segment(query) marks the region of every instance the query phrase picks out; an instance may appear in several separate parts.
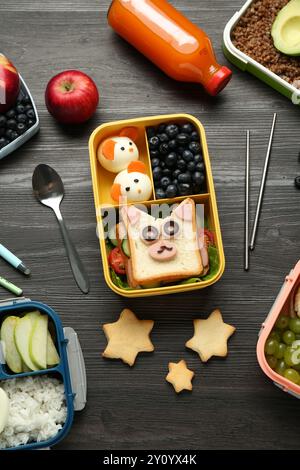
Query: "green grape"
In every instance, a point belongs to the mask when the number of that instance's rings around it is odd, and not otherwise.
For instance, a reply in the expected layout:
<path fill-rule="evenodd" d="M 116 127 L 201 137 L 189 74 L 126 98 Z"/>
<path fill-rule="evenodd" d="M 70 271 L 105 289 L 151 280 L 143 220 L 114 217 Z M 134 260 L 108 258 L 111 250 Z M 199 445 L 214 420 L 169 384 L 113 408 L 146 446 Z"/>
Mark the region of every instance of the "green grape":
<path fill-rule="evenodd" d="M 273 330 L 270 334 L 268 339 L 274 339 L 278 341 L 279 343 L 281 340 L 281 336 L 279 331 Z"/>
<path fill-rule="evenodd" d="M 284 371 L 284 377 L 292 382 L 296 384 L 298 384 L 300 380 L 300 376 L 298 372 L 296 370 L 289 368 Z"/>
<path fill-rule="evenodd" d="M 297 364 L 292 366 L 295 370 L 300 371 L 300 364 Z"/>
<path fill-rule="evenodd" d="M 275 354 L 275 357 L 278 359 L 282 359 L 284 356 L 285 351 L 287 346 L 283 343 L 279 343 L 278 348 Z"/>
<path fill-rule="evenodd" d="M 294 365 L 292 358 L 292 356 L 295 351 L 296 350 L 289 346 L 287 347 L 286 348 L 284 354 L 284 360 L 287 366 L 290 367 Z"/>
<path fill-rule="evenodd" d="M 283 333 L 283 340 L 287 345 L 291 345 L 295 340 L 295 335 L 292 331 L 288 330 Z"/>
<path fill-rule="evenodd" d="M 278 374 L 282 376 L 284 375 L 284 371 L 286 370 L 286 365 L 284 360 L 282 359 L 280 360 L 278 360 L 277 363 L 275 370 Z"/>
<path fill-rule="evenodd" d="M 300 318 L 290 318 L 289 322 L 289 326 L 290 330 L 296 334 L 300 334 Z"/>
<path fill-rule="evenodd" d="M 296 340 L 300 340 L 300 334 L 295 334 L 295 336 Z"/>
<path fill-rule="evenodd" d="M 294 345 L 292 345 L 293 352 L 291 357 L 292 363 L 293 361 L 293 366 L 298 365 L 300 364 L 300 349 L 299 344 L 297 348 L 294 347 Z"/>
<path fill-rule="evenodd" d="M 275 369 L 275 368 L 277 364 L 277 358 L 273 356 L 267 356 L 266 359 L 269 366 L 273 369 Z"/>
<path fill-rule="evenodd" d="M 280 330 L 284 330 L 288 327 L 289 321 L 289 317 L 288 317 L 284 315 L 280 315 L 277 320 L 274 326 Z"/>
<path fill-rule="evenodd" d="M 268 355 L 273 355 L 278 352 L 277 351 L 279 346 L 279 342 L 277 340 L 273 339 L 268 339 L 265 345 L 265 354 Z"/>

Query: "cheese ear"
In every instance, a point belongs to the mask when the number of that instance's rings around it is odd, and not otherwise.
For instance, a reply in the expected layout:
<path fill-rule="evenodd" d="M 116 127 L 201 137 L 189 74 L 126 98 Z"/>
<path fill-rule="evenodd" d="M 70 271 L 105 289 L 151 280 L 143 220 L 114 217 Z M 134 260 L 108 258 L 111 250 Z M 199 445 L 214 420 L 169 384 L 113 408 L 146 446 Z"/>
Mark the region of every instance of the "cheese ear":
<path fill-rule="evenodd" d="M 116 143 L 112 140 L 111 139 L 107 139 L 102 145 L 101 147 L 101 151 L 104 157 L 108 160 L 113 161 L 114 159 L 114 152 Z"/>
<path fill-rule="evenodd" d="M 126 226 L 126 220 L 132 225 L 136 225 L 136 224 L 140 219 L 141 215 L 141 211 L 137 208 L 134 206 L 126 206 L 122 208 L 121 212 L 122 218 Z"/>
<path fill-rule="evenodd" d="M 194 201 L 189 198 L 185 200 L 171 213 L 176 216 L 183 221 L 192 222 L 193 218 L 195 214 L 195 206 Z"/>
<path fill-rule="evenodd" d="M 138 138 L 138 129 L 135 127 L 126 127 L 121 130 L 119 134 L 120 137 L 127 137 L 133 141 L 134 141 L 135 143 Z"/>
<path fill-rule="evenodd" d="M 119 202 L 119 200 L 122 194 L 121 193 L 121 185 L 116 183 L 115 182 L 112 186 L 111 191 L 111 196 L 114 201 Z"/>
<path fill-rule="evenodd" d="M 144 174 L 146 174 L 146 167 L 144 163 L 140 161 L 133 161 L 128 165 L 127 172 L 129 173 L 136 172 Z"/>

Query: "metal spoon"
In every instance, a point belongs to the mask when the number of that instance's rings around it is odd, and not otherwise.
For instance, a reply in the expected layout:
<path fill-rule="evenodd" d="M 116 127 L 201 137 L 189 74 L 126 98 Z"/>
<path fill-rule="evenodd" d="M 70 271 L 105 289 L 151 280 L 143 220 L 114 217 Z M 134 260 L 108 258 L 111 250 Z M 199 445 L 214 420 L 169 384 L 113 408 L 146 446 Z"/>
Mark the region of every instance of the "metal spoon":
<path fill-rule="evenodd" d="M 33 192 L 39 202 L 53 209 L 59 223 L 60 228 L 73 274 L 77 284 L 83 293 L 87 294 L 89 291 L 89 280 L 79 256 L 71 239 L 60 210 L 60 204 L 64 196 L 64 188 L 62 180 L 56 171 L 46 164 L 40 164 L 35 168 L 32 179 Z"/>

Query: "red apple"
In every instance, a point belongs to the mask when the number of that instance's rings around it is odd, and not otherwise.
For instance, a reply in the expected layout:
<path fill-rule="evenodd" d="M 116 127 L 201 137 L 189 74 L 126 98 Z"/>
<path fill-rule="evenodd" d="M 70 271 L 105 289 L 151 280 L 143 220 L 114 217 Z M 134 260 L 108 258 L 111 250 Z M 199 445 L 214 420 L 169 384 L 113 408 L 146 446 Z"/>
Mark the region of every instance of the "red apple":
<path fill-rule="evenodd" d="M 78 124 L 87 121 L 94 113 L 97 107 L 99 100 L 99 94 L 96 86 L 94 82 L 89 76 L 82 72 L 77 70 L 67 70 L 56 75 L 48 83 L 45 94 L 45 99 L 47 108 L 50 114 L 60 122 L 67 124 Z"/>
<path fill-rule="evenodd" d="M 9 110 L 15 103 L 17 99 L 19 93 L 20 87 L 20 82 L 19 75 L 16 69 L 12 63 L 4 56 L 0 54 L 0 113 L 3 113 Z"/>

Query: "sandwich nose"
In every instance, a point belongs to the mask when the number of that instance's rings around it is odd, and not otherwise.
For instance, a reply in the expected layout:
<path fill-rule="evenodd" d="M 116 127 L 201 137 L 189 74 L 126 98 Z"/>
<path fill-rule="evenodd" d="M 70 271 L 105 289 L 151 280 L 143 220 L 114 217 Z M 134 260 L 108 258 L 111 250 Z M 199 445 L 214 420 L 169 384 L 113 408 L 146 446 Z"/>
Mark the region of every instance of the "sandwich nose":
<path fill-rule="evenodd" d="M 130 153 L 133 153 L 134 151 L 133 147 L 132 149 L 131 147 L 129 150 Z"/>
<path fill-rule="evenodd" d="M 165 262 L 172 260 L 176 256 L 177 252 L 177 249 L 174 243 L 165 240 L 161 240 L 150 246 L 148 250 L 149 254 L 153 259 L 158 261 Z"/>

